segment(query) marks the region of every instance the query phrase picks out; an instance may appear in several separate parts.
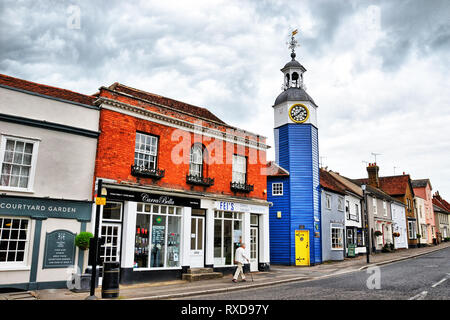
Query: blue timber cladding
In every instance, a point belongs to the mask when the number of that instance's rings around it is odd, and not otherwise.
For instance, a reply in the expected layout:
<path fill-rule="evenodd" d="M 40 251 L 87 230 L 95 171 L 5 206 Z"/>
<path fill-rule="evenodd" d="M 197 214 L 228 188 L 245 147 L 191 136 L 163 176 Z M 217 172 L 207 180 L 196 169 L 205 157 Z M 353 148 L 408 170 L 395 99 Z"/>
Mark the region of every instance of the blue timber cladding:
<path fill-rule="evenodd" d="M 290 198 L 289 177 L 268 177 L 267 190 L 268 188 L 268 201 L 273 203 L 273 205 L 270 209 L 269 219 L 270 241 L 270 262 L 276 264 L 285 264 L 290 258 L 290 248 L 288 244 L 290 240 L 289 234 L 290 224 L 290 213 L 289 206 Z M 283 183 L 283 196 L 272 196 L 272 183 Z M 277 218 L 277 212 L 281 212 L 281 218 Z"/>
<path fill-rule="evenodd" d="M 304 226 L 304 230 L 308 230 L 310 237 L 310 264 L 321 263 L 321 237 L 315 237 L 316 232 L 320 235 L 321 230 L 320 215 L 320 193 L 318 139 L 318 129 L 310 124 L 287 124 L 275 129 L 275 135 L 278 139 L 277 157 L 280 166 L 289 171 L 289 178 L 284 178 L 289 186 L 289 192 L 282 197 L 273 197 L 271 191 L 272 183 L 280 177 L 269 177 L 268 181 L 269 187 L 268 200 L 275 204 L 270 208 L 271 216 L 270 224 L 271 252 L 271 262 L 276 263 L 295 265 L 295 230 L 299 230 L 300 225 Z M 276 211 L 282 211 L 282 219 L 276 219 Z M 284 233 L 288 233 L 287 243 L 280 242 L 287 236 L 277 233 Z M 285 221 L 284 216 L 289 216 Z"/>

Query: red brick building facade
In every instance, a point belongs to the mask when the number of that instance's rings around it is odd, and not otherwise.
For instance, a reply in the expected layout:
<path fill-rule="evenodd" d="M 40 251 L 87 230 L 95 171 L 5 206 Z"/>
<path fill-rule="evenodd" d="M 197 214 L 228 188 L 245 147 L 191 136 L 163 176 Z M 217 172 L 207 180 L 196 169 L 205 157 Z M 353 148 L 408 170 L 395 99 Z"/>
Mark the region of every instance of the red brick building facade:
<path fill-rule="evenodd" d="M 232 270 L 234 252 L 238 244 L 246 241 L 248 253 L 252 258 L 250 265 L 251 270 L 265 269 L 269 266 L 268 241 L 268 205 L 266 194 L 266 138 L 228 125 L 206 109 L 125 86 L 117 82 L 109 87 L 100 87 L 95 104 L 101 107 L 95 174 L 96 179 L 102 179 L 108 193 L 101 225 L 104 243 L 101 249 L 101 255 L 104 260 L 120 260 L 123 282 L 179 277 L 193 267 L 209 267 L 217 270 Z M 178 218 L 174 220 L 166 210 L 178 213 Z M 117 233 L 119 238 L 108 237 L 108 233 Z"/>

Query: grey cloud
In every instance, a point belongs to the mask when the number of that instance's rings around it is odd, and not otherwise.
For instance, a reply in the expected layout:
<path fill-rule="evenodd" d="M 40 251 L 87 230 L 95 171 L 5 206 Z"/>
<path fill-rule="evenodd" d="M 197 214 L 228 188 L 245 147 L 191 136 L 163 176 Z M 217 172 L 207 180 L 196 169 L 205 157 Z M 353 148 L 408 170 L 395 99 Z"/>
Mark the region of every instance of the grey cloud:
<path fill-rule="evenodd" d="M 404 0 L 402 1 L 383 1 L 381 4 L 381 26 L 386 35 L 378 44 L 372 53 L 380 55 L 383 59 L 383 67 L 388 71 L 396 71 L 407 59 L 412 52 L 425 53 L 429 54 L 434 50 L 447 48 L 449 44 L 450 30 L 450 2 L 446 0 L 420 1 L 422 0 L 412 1 Z"/>

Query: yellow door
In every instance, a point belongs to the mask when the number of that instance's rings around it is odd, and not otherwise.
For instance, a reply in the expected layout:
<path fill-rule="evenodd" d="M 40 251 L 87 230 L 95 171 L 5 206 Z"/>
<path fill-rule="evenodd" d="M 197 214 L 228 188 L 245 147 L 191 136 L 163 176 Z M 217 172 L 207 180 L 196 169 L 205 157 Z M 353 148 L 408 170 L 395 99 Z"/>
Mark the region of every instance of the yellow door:
<path fill-rule="evenodd" d="M 310 264 L 310 260 L 309 239 L 309 231 L 304 231 L 296 230 L 295 232 L 295 236 L 296 258 L 296 265 L 299 266 L 309 266 Z"/>

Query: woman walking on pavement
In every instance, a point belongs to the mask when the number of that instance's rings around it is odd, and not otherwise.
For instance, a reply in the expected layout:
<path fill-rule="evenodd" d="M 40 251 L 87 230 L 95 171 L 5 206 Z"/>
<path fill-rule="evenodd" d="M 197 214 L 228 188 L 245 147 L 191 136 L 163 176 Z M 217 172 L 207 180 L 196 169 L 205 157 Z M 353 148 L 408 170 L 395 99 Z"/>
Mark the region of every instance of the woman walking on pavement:
<path fill-rule="evenodd" d="M 233 278 L 232 281 L 236 283 L 239 276 L 240 273 L 241 275 L 242 281 L 245 282 L 245 275 L 243 271 L 243 265 L 245 261 L 249 262 L 249 258 L 246 256 L 245 251 L 245 243 L 241 243 L 241 246 L 236 249 L 235 258 L 235 263 L 237 264 L 237 268 Z"/>

